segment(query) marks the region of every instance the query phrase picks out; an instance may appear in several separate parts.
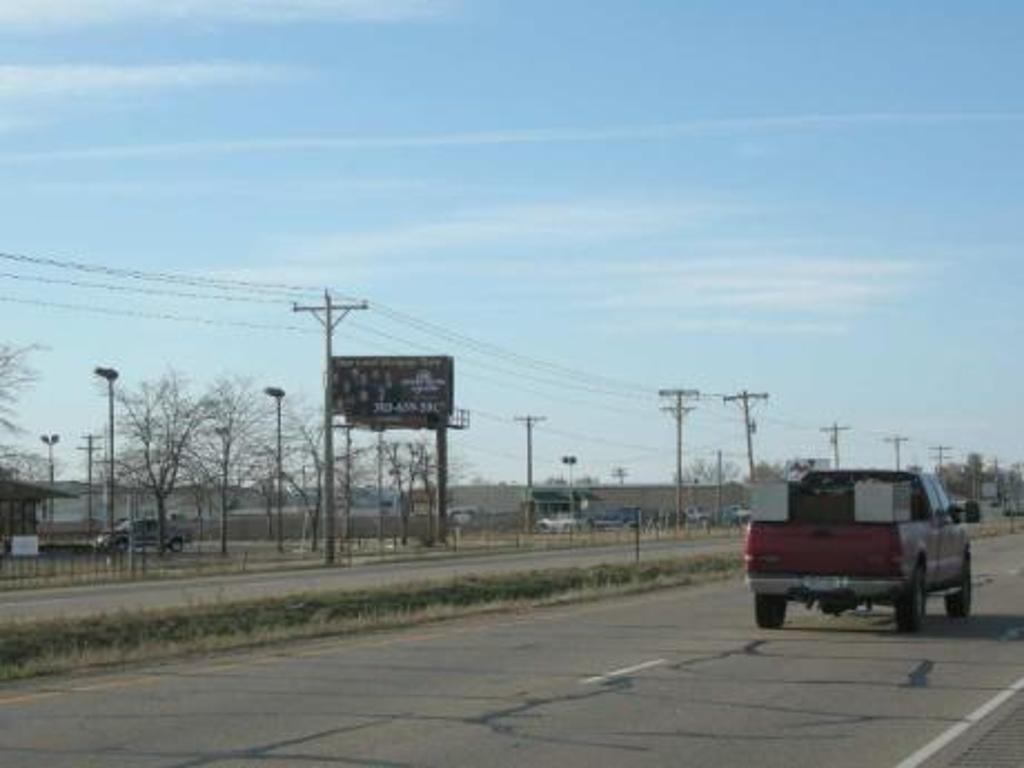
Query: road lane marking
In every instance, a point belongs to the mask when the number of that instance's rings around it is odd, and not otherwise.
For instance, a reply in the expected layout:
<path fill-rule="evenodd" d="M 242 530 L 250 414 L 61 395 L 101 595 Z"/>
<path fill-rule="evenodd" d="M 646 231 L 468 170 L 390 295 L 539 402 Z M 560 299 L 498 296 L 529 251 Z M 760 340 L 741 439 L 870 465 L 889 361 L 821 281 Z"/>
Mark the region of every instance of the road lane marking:
<path fill-rule="evenodd" d="M 1009 700 L 1024 688 L 1024 676 L 1006 688 L 983 705 L 966 716 L 923 747 L 898 764 L 895 768 L 917 768 L 923 764 L 932 757 Z"/>
<path fill-rule="evenodd" d="M 580 684 L 595 684 L 609 681 L 617 678 L 626 676 L 639 671 L 659 666 L 668 662 L 664 659 L 657 659 L 628 667 L 612 671 L 603 675 L 596 676 L 580 680 Z"/>

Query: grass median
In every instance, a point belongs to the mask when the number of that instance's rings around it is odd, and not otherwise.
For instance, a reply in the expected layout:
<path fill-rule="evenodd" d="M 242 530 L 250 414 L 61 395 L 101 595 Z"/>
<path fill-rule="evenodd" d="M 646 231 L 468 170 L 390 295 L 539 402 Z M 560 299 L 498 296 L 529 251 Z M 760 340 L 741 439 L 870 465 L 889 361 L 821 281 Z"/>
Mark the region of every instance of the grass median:
<path fill-rule="evenodd" d="M 488 612 L 507 611 L 696 584 L 739 574 L 743 561 L 737 553 L 657 560 L 639 565 L 608 565 L 491 576 L 466 576 L 443 582 L 426 582 L 364 590 L 319 592 L 276 598 L 203 605 L 157 611 L 121 612 L 91 618 L 23 623 L 0 628 L 0 681 L 94 667 L 168 658 L 195 653 L 252 647 L 294 639 L 342 635 L 405 626 Z"/>

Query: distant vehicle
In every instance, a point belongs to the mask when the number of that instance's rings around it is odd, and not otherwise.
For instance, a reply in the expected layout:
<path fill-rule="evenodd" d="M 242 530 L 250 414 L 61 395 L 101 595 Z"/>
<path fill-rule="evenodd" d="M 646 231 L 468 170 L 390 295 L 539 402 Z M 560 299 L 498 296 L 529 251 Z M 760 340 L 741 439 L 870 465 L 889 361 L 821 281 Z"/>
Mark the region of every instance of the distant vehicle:
<path fill-rule="evenodd" d="M 616 509 L 606 510 L 588 517 L 586 525 L 592 530 L 603 530 L 627 528 L 636 528 L 640 510 L 636 507 L 624 507 Z"/>
<path fill-rule="evenodd" d="M 740 505 L 733 505 L 724 510 L 720 521 L 723 526 L 736 527 L 741 527 L 751 522 L 752 514 L 751 510 Z"/>
<path fill-rule="evenodd" d="M 95 548 L 99 550 L 112 550 L 126 552 L 131 545 L 135 551 L 158 548 L 158 520 L 150 518 L 131 521 L 123 520 L 115 525 L 112 533 L 104 532 L 97 536 L 94 542 Z M 189 530 L 168 519 L 165 526 L 165 534 L 164 549 L 173 552 L 181 552 L 185 544 L 191 542 L 191 534 Z"/>
<path fill-rule="evenodd" d="M 703 527 L 709 526 L 712 518 L 699 507 L 691 507 L 686 509 L 685 514 L 685 519 L 688 526 Z"/>
<path fill-rule="evenodd" d="M 761 628 L 776 629 L 783 625 L 788 602 L 799 602 L 834 616 L 863 604 L 893 604 L 897 627 L 902 632 L 918 632 L 923 622 L 928 594 L 943 594 L 948 617 L 967 618 L 971 609 L 971 551 L 965 528 L 959 524 L 963 511 L 951 503 L 939 480 L 930 474 L 881 470 L 833 471 L 811 472 L 798 482 L 769 484 L 755 488 L 754 519 L 747 532 L 745 551 L 747 581 L 755 596 L 755 621 Z"/>
<path fill-rule="evenodd" d="M 535 526 L 535 530 L 540 533 L 567 533 L 581 529 L 581 525 L 579 520 L 575 518 L 567 516 L 557 516 L 543 517 L 538 520 Z"/>
<path fill-rule="evenodd" d="M 448 520 L 449 524 L 457 526 L 465 526 L 471 524 L 478 516 L 480 512 L 479 508 L 472 506 L 466 506 L 462 507 L 453 507 L 448 510 Z"/>

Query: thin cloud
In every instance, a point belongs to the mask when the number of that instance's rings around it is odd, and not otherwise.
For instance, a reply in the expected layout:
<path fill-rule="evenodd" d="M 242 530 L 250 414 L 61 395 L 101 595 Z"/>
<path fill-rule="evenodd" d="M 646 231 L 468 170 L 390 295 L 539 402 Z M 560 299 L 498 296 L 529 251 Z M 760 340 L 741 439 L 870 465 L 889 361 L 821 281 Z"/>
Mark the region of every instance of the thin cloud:
<path fill-rule="evenodd" d="M 910 113 L 869 112 L 865 113 L 741 117 L 591 128 L 554 128 L 460 132 L 433 135 L 280 137 L 222 140 L 207 140 L 129 145 L 110 145 L 51 151 L 0 154 L 0 162 L 21 162 L 51 160 L 125 159 L 167 156 L 262 153 L 302 151 L 395 150 L 451 149 L 496 146 L 662 141 L 713 136 L 775 133 L 879 127 L 906 128 L 948 125 L 1014 124 L 1024 122 L 1024 112 L 932 112 Z"/>
<path fill-rule="evenodd" d="M 448 11 L 455 0 L 0 0 L 0 25 L 7 29 L 44 30 L 127 23 L 208 22 L 266 24 L 296 23 L 315 21 L 392 23 L 419 20 L 440 15 Z"/>
<path fill-rule="evenodd" d="M 214 62 L 136 66 L 80 65 L 31 66 L 0 65 L 0 100 L 86 96 L 131 91 L 229 85 L 275 79 L 284 76 L 284 71 L 248 64 Z"/>
<path fill-rule="evenodd" d="M 389 262 L 391 268 L 419 267 L 428 271 L 450 269 L 451 261 L 421 260 L 423 255 L 488 246 L 513 246 L 600 242 L 650 236 L 704 223 L 722 213 L 718 207 L 706 204 L 657 204 L 604 202 L 514 205 L 457 212 L 435 221 L 414 224 L 377 231 L 300 238 L 288 244 L 288 251 L 306 254 L 306 258 L 332 262 L 342 258 L 352 261 L 367 260 L 376 267 L 380 256 L 410 256 L 411 262 Z"/>

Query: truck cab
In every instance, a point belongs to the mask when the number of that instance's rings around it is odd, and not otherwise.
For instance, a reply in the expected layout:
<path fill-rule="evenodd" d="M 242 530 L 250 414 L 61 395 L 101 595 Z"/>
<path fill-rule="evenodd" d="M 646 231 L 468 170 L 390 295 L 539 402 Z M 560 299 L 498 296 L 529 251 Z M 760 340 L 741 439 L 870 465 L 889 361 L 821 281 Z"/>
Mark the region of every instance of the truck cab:
<path fill-rule="evenodd" d="M 755 596 L 755 619 L 762 628 L 781 628 L 789 602 L 798 602 L 836 615 L 865 604 L 894 605 L 898 629 L 912 633 L 921 627 L 928 594 L 944 594 L 948 616 L 962 618 L 969 614 L 971 601 L 970 547 L 965 529 L 960 525 L 961 510 L 953 505 L 938 479 L 927 473 L 878 470 L 813 470 L 796 481 L 756 486 L 745 550 L 747 581 Z"/>

